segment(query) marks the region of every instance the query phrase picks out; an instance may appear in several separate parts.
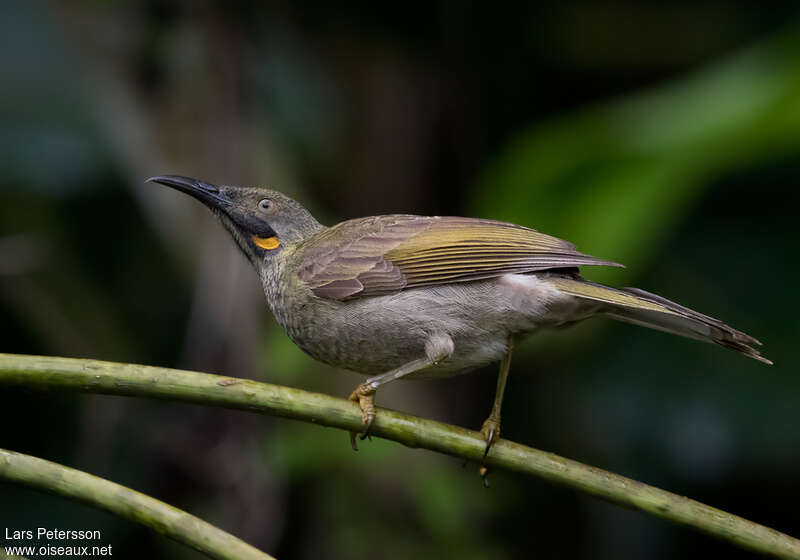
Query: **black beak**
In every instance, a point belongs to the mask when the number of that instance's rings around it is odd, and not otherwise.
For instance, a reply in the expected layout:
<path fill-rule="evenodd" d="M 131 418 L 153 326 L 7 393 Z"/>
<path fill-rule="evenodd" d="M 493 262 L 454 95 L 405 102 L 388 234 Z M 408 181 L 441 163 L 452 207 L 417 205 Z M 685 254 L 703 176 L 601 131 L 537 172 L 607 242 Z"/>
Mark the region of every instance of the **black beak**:
<path fill-rule="evenodd" d="M 221 189 L 214 185 L 192 178 L 175 175 L 165 175 L 148 178 L 145 182 L 153 182 L 162 184 L 168 186 L 185 193 L 199 200 L 209 207 L 214 208 L 225 208 L 231 205 L 231 200 L 222 195 Z"/>

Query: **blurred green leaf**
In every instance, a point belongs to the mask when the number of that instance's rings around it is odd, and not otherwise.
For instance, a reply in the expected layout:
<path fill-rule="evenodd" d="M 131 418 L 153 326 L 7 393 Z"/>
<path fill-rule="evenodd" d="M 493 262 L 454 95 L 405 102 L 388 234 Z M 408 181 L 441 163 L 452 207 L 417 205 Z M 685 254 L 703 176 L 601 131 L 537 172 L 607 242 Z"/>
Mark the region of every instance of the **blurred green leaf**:
<path fill-rule="evenodd" d="M 790 33 L 673 84 L 645 93 L 583 110 L 576 114 L 535 126 L 510 142 L 508 148 L 487 168 L 473 189 L 472 212 L 524 224 L 577 242 L 587 252 L 633 265 L 655 254 L 652 249 L 662 242 L 665 233 L 679 223 L 692 201 L 713 183 L 714 179 L 749 164 L 800 152 L 800 34 Z M 615 272 L 591 271 L 592 277 L 603 278 Z"/>

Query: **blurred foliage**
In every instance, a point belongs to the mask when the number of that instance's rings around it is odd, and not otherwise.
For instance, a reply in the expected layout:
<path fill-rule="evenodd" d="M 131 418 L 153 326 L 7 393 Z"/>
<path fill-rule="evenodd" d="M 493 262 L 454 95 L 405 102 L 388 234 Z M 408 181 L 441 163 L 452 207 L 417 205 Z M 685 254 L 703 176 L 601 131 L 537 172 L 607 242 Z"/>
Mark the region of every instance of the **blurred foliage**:
<path fill-rule="evenodd" d="M 478 186 L 470 209 L 522 223 L 535 208 L 537 228 L 583 241 L 591 251 L 603 251 L 630 266 L 639 265 L 686 214 L 691 205 L 720 177 L 753 165 L 798 155 L 800 142 L 800 33 L 795 29 L 766 43 L 744 50 L 709 68 L 656 90 L 580 111 L 566 118 L 542 123 L 519 135 L 486 171 Z"/>
<path fill-rule="evenodd" d="M 504 408 L 504 436 L 668 488 L 791 533 L 800 521 L 793 505 L 800 497 L 800 360 L 793 351 L 800 315 L 796 293 L 796 178 L 800 172 L 800 38 L 797 8 L 790 2 L 751 7 L 719 1 L 677 4 L 575 1 L 507 7 L 457 4 L 384 6 L 153 1 L 149 2 L 7 3 L 0 7 L 0 170 L 0 351 L 102 358 L 222 372 L 346 396 L 360 378 L 316 363 L 293 346 L 268 315 L 255 277 L 220 227 L 198 204 L 141 182 L 154 173 L 181 173 L 219 182 L 265 184 L 291 193 L 327 221 L 391 211 L 482 216 L 511 220 L 574 241 L 583 251 L 628 264 L 628 270 L 585 270 L 590 279 L 640 286 L 715 316 L 759 337 L 776 366 L 770 369 L 717 348 L 603 320 L 540 336 L 519 346 Z M 1 391 L 0 445 L 93 472 L 180 506 L 282 558 L 523 558 L 531 555 L 586 558 L 748 557 L 745 553 L 682 530 L 513 473 L 493 473 L 491 490 L 482 489 L 475 466 L 374 440 L 353 454 L 343 433 L 281 420 L 189 406 L 101 397 Z M 0 484 L 0 527 L 99 528 L 122 557 L 195 558 L 199 555 L 98 511 Z M 478 375 L 390 385 L 379 395 L 380 404 L 477 428 L 490 408 L 495 368 Z"/>

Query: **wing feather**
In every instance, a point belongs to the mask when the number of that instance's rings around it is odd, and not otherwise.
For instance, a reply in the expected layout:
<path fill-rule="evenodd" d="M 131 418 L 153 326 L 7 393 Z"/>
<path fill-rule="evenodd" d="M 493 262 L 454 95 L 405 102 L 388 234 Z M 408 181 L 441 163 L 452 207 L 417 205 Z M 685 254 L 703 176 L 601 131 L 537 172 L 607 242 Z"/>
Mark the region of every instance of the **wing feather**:
<path fill-rule="evenodd" d="M 622 266 L 581 253 L 571 243 L 518 225 L 498 221 L 456 217 L 426 217 L 407 215 L 388 215 L 346 221 L 326 230 L 300 248 L 299 277 L 320 297 L 338 300 L 387 294 L 414 287 L 487 279 L 511 273 L 525 273 L 558 268 L 570 268 L 585 265 Z"/>

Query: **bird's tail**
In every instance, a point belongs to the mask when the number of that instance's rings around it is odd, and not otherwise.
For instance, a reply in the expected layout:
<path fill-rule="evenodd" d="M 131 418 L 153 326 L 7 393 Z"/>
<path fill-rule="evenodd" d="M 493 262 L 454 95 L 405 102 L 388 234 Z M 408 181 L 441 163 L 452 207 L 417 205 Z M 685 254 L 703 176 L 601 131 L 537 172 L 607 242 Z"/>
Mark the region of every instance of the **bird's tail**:
<path fill-rule="evenodd" d="M 717 344 L 737 351 L 749 357 L 768 364 L 773 363 L 762 355 L 754 346 L 762 345 L 757 339 L 737 330 L 718 320 L 687 308 L 661 297 L 636 288 L 616 289 L 578 279 L 563 277 L 552 277 L 548 279 L 560 291 L 582 299 L 600 303 L 602 312 L 615 319 L 683 336 Z"/>

